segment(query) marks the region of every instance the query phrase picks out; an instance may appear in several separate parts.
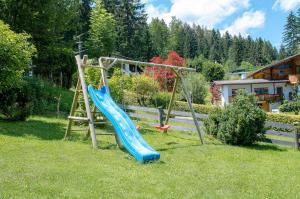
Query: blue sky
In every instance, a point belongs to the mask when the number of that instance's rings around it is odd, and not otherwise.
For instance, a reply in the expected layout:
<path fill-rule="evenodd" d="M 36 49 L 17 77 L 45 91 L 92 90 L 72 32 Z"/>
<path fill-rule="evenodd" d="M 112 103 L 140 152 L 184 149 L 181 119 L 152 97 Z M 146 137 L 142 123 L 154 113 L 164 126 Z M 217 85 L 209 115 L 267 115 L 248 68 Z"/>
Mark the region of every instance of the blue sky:
<path fill-rule="evenodd" d="M 250 35 L 255 38 L 260 37 L 271 41 L 274 46 L 279 47 L 281 43 L 283 28 L 286 21 L 286 18 L 290 11 L 296 11 L 300 6 L 300 0 L 142 0 L 146 5 L 146 9 L 149 16 L 149 21 L 155 17 L 163 18 L 167 23 L 170 22 L 172 15 L 190 24 L 194 23 L 205 26 L 209 28 L 216 28 L 223 32 L 227 30 L 232 34 Z"/>

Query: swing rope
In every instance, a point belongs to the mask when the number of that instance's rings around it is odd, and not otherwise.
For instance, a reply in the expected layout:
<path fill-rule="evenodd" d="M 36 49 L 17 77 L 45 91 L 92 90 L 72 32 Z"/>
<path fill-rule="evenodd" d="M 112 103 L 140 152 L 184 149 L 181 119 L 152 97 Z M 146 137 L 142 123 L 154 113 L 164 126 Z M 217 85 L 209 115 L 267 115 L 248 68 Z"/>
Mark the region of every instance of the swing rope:
<path fill-rule="evenodd" d="M 124 95 L 125 97 L 124 82 L 125 82 L 124 79 L 124 74 L 123 69 L 124 65 L 123 64 L 125 63 L 121 62 L 120 73 L 121 71 L 121 79 L 120 77 L 121 81 L 122 99 L 121 98 L 122 107 L 125 113 L 126 112 L 127 114 L 127 108 L 126 110 Z"/>
<path fill-rule="evenodd" d="M 158 107 L 159 111 L 159 125 L 157 125 L 154 127 L 164 132 L 168 132 L 166 131 L 171 127 L 170 125 L 166 125 L 164 124 L 165 116 L 166 115 L 164 111 L 164 108 L 166 108 L 168 104 L 167 99 L 166 102 L 165 107 L 162 106 Z M 167 74 L 167 70 L 169 70 L 165 67 L 163 71 L 164 78 L 163 81 L 163 90 L 164 94 L 166 91 L 168 94 L 168 87 L 167 82 L 168 84 Z"/>

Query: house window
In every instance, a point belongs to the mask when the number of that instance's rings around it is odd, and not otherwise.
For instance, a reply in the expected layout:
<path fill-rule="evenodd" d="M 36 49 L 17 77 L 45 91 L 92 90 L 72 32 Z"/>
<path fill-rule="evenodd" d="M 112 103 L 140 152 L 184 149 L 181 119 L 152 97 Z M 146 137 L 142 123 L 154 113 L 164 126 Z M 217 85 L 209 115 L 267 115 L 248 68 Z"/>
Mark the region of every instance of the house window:
<path fill-rule="evenodd" d="M 261 95 L 268 94 L 268 88 L 254 88 L 254 92 L 258 95 Z"/>
<path fill-rule="evenodd" d="M 284 94 L 283 93 L 283 88 L 281 87 L 277 87 L 276 89 L 276 93 L 280 95 Z"/>
<path fill-rule="evenodd" d="M 240 88 L 238 89 L 232 89 L 232 96 L 236 96 L 239 90 L 246 90 L 244 88 Z"/>
<path fill-rule="evenodd" d="M 283 76 L 284 74 L 285 76 L 285 71 L 284 70 L 280 70 L 279 73 L 279 75 Z"/>
<path fill-rule="evenodd" d="M 297 66 L 296 69 L 296 74 L 300 74 L 300 66 Z"/>
<path fill-rule="evenodd" d="M 237 89 L 232 89 L 232 96 L 235 96 L 237 93 Z"/>

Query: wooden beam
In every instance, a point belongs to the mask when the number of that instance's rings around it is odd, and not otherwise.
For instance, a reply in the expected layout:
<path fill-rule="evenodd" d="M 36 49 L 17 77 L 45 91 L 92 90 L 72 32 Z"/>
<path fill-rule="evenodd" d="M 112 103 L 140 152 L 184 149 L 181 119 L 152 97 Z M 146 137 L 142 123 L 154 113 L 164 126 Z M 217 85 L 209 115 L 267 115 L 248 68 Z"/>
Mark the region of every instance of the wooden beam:
<path fill-rule="evenodd" d="M 90 106 L 89 100 L 86 83 L 85 80 L 84 67 L 79 55 L 75 56 L 77 64 L 79 73 L 79 78 L 81 83 L 82 89 L 85 105 L 86 110 L 87 114 L 87 118 L 89 119 L 89 127 L 92 140 L 93 148 L 97 148 L 97 143 L 95 130 L 93 120 L 91 111 Z"/>
<path fill-rule="evenodd" d="M 191 112 L 192 114 L 193 119 L 197 130 L 198 135 L 200 139 L 201 144 L 204 144 L 204 140 L 201 132 L 200 127 L 198 123 L 198 121 L 196 117 L 195 112 L 192 105 L 191 98 L 188 91 L 187 90 L 186 85 L 185 87 L 185 83 L 182 77 L 180 76 L 181 85 L 185 95 L 187 101 Z"/>
<path fill-rule="evenodd" d="M 169 104 L 167 114 L 165 121 L 165 125 L 167 125 L 169 122 L 169 120 L 171 112 L 175 99 L 176 92 L 178 85 L 179 81 L 179 78 L 176 74 L 176 76 L 174 84 L 171 98 Z"/>
<path fill-rule="evenodd" d="M 108 70 L 112 67 L 117 63 L 129 64 L 143 66 L 149 66 L 165 68 L 169 68 L 173 69 L 177 71 L 185 71 L 196 72 L 196 69 L 192 68 L 185 67 L 179 66 L 170 65 L 160 64 L 152 63 L 148 62 L 144 62 L 129 60 L 117 58 L 107 57 L 100 57 L 99 59 L 99 63 L 103 63 L 103 61 L 112 61 L 112 62 L 108 67 L 107 65 L 106 70 Z M 98 67 L 102 68 L 104 66 L 98 65 L 100 66 L 90 66 L 93 67 Z"/>

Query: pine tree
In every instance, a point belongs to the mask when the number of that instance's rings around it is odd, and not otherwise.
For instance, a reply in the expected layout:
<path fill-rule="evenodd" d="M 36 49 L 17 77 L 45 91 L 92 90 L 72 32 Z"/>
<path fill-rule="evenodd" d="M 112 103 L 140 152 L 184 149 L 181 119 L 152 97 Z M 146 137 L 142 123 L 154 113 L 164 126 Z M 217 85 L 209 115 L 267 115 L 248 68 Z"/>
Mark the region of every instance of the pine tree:
<path fill-rule="evenodd" d="M 293 12 L 290 12 L 290 13 L 287 18 L 287 21 L 284 27 L 283 38 L 283 44 L 285 48 L 287 53 L 289 56 L 292 55 L 296 54 L 298 52 L 300 39 L 299 37 L 300 35 L 300 26 L 298 21 L 297 18 Z"/>
<path fill-rule="evenodd" d="M 90 18 L 91 12 L 92 10 L 91 5 L 94 0 L 81 0 L 80 3 L 80 17 L 79 22 L 80 26 L 79 33 L 85 33 L 89 30 L 90 22 Z"/>
<path fill-rule="evenodd" d="M 219 63 L 221 63 L 225 60 L 223 59 L 224 57 L 222 48 L 220 32 L 213 29 L 211 33 L 211 46 L 209 55 L 209 59 L 215 61 Z"/>
<path fill-rule="evenodd" d="M 135 59 L 145 60 L 151 58 L 147 56 L 149 55 L 148 49 L 152 49 L 149 42 L 150 41 L 149 36 L 150 36 L 148 27 L 147 22 L 147 15 L 145 12 L 145 5 L 139 0 L 104 0 L 105 7 L 109 12 L 113 14 L 116 22 L 117 41 L 116 44 L 117 51 L 120 55 Z"/>
<path fill-rule="evenodd" d="M 233 41 L 232 45 L 229 50 L 229 55 L 228 59 L 232 60 L 235 63 L 239 66 L 243 60 L 243 49 L 242 38 L 240 34 L 238 37 L 236 36 L 233 37 Z"/>
<path fill-rule="evenodd" d="M 287 57 L 288 56 L 286 50 L 282 44 L 281 44 L 278 57 L 280 58 L 278 59 L 283 59 Z"/>
<path fill-rule="evenodd" d="M 149 29 L 151 37 L 151 39 L 153 43 L 153 47 L 156 55 L 160 55 L 162 57 L 166 57 L 167 55 L 168 48 L 169 30 L 167 25 L 164 21 L 157 18 L 154 18 L 149 25 Z"/>
<path fill-rule="evenodd" d="M 197 55 L 202 55 L 206 58 L 208 58 L 209 54 L 209 47 L 207 39 L 205 33 L 207 30 L 206 31 L 203 27 L 202 29 L 198 24 L 197 26 L 193 26 L 195 27 L 193 28 L 195 32 L 196 36 L 197 44 Z"/>
<path fill-rule="evenodd" d="M 184 30 L 182 21 L 178 19 L 175 17 L 173 17 L 171 22 L 170 23 L 170 33 L 169 46 L 169 50 L 172 51 L 176 51 L 179 55 L 183 56 L 184 52 L 183 51 L 184 47 L 184 42 L 182 38 L 184 38 Z"/>
<path fill-rule="evenodd" d="M 91 15 L 91 25 L 90 29 L 89 48 L 90 52 L 93 57 L 108 56 L 112 53 L 115 47 L 115 40 L 116 36 L 115 31 L 115 21 L 110 13 L 108 13 L 104 7 L 102 0 L 96 0 L 96 4 L 94 9 L 92 10 Z"/>
<path fill-rule="evenodd" d="M 223 60 L 227 60 L 228 58 L 229 53 L 229 49 L 232 44 L 232 38 L 230 34 L 229 35 L 228 31 L 226 31 L 223 36 L 222 38 L 222 42 L 223 54 L 224 55 Z"/>
<path fill-rule="evenodd" d="M 197 46 L 196 35 L 193 29 L 186 23 L 183 25 L 184 37 L 182 38 L 183 42 L 183 56 L 187 58 L 194 58 L 196 55 L 198 46 L 197 48 Z"/>

